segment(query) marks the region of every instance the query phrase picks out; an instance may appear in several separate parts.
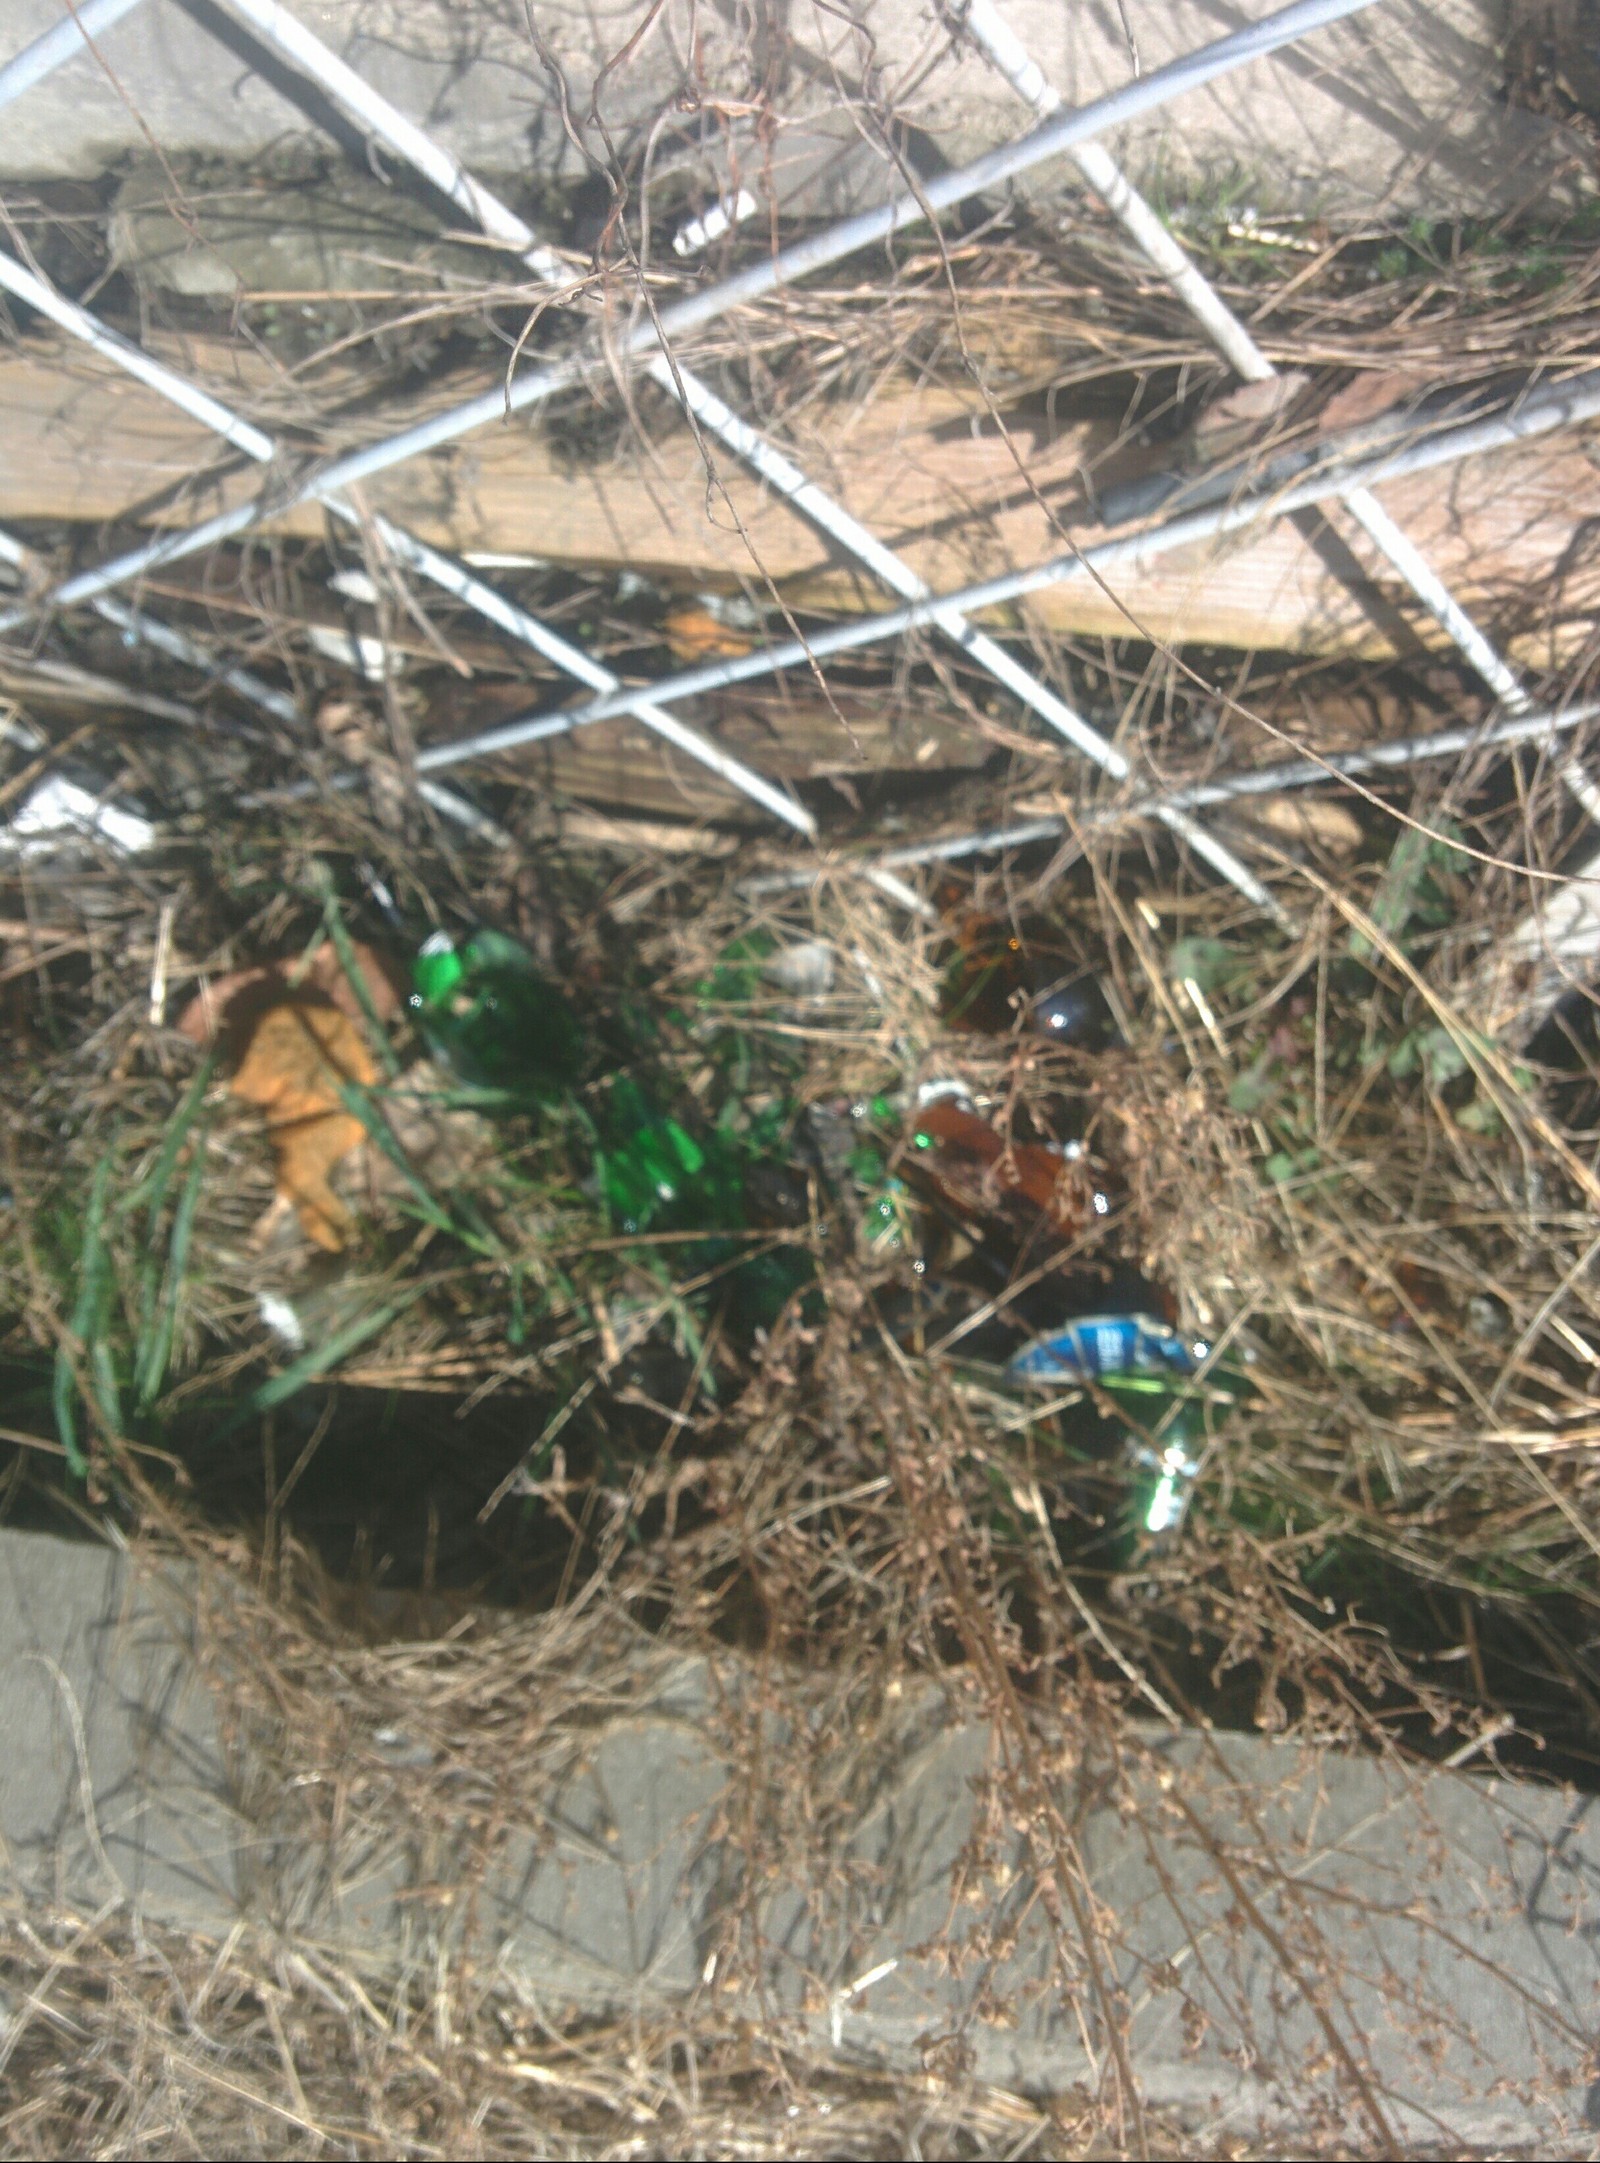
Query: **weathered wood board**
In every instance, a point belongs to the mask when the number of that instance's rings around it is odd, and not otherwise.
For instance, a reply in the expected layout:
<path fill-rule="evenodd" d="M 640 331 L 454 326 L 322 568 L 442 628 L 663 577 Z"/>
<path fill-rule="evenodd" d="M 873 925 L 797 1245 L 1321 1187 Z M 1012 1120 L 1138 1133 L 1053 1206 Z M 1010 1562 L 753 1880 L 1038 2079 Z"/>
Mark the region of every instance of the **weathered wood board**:
<path fill-rule="evenodd" d="M 691 702 L 679 710 L 684 718 L 774 782 L 836 779 L 846 788 L 886 770 L 908 773 L 976 768 L 994 748 L 976 727 L 924 712 L 911 697 L 839 691 L 830 707 L 810 686 L 779 693 L 755 684 Z M 642 815 L 674 819 L 697 817 L 710 808 L 719 820 L 763 826 L 764 815 L 695 761 L 673 750 L 638 723 L 620 718 L 527 746 L 512 761 L 517 776 L 548 792 L 593 804 L 626 805 Z M 444 741 L 495 725 L 527 709 L 529 693 L 505 683 L 445 684 L 429 707 L 424 727 L 428 741 Z"/>
<path fill-rule="evenodd" d="M 506 550 L 586 569 L 626 565 L 680 589 L 776 581 L 791 604 L 845 610 L 881 606 L 882 593 L 729 459 L 719 459 L 714 483 L 687 428 L 666 422 L 653 442 L 585 467 L 565 461 L 539 426 L 516 419 L 370 482 L 365 500 L 455 552 Z M 1100 536 L 1085 509 L 1081 465 L 1106 451 L 1105 426 L 1074 422 L 1047 440 L 1021 416 L 1006 439 L 953 393 L 896 394 L 819 419 L 792 443 L 811 471 L 939 590 L 1034 562 Z M 1432 645 L 1440 639 L 1358 533 L 1342 527 L 1343 573 L 1293 525 L 1282 520 L 1231 541 L 1185 549 L 1102 584 L 1084 577 L 1046 590 L 1026 604 L 1035 621 L 1060 633 L 1146 635 L 1160 641 L 1375 655 L 1395 651 L 1397 617 Z M 1599 589 L 1600 473 L 1578 432 L 1390 485 L 1383 499 L 1456 591 L 1527 662 L 1555 663 L 1589 633 Z M 0 358 L 0 409 L 8 421 L 0 468 L 0 519 L 101 523 L 132 515 L 150 522 L 198 518 L 260 485 L 253 471 L 218 480 L 214 442 L 173 408 L 84 355 L 31 343 Z M 279 520 L 280 530 L 319 533 L 324 514 L 306 505 Z"/>

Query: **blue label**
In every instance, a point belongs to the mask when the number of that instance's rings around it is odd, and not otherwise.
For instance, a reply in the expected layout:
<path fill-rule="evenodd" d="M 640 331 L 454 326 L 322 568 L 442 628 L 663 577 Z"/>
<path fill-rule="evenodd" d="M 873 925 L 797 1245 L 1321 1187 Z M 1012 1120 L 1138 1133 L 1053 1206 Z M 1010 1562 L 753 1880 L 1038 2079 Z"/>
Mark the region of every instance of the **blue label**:
<path fill-rule="evenodd" d="M 1193 1345 L 1171 1328 L 1146 1315 L 1088 1316 L 1030 1341 L 1012 1357 L 1005 1372 L 1012 1383 L 1035 1386 L 1086 1380 L 1137 1372 L 1170 1372 L 1192 1374 L 1206 1347 Z"/>

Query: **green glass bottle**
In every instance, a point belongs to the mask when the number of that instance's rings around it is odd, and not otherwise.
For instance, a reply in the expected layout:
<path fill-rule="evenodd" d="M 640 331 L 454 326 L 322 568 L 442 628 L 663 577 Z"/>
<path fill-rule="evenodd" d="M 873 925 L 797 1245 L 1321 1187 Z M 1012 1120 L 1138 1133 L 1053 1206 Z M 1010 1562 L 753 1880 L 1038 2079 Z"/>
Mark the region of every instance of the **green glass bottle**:
<path fill-rule="evenodd" d="M 421 946 L 413 966 L 412 1013 L 432 1045 L 464 1082 L 536 1102 L 548 1102 L 573 1086 L 582 1073 L 587 1049 L 583 1029 L 567 1000 L 539 971 L 524 945 L 504 933 L 481 927 L 460 945 L 448 932 L 436 932 Z"/>
<path fill-rule="evenodd" d="M 706 1151 L 679 1122 L 656 1111 L 635 1082 L 623 1078 L 612 1084 L 606 1122 L 607 1143 L 600 1152 L 600 1182 L 609 1211 L 620 1230 L 633 1234 L 653 1229 L 669 1230 L 730 1229 L 725 1216 L 737 1210 L 737 1192 L 721 1192 L 730 1185 L 726 1168 L 712 1165 Z"/>
<path fill-rule="evenodd" d="M 624 1074 L 613 1079 L 594 1118 L 597 1184 L 615 1228 L 628 1235 L 669 1232 L 694 1235 L 678 1252 L 693 1273 L 725 1270 L 739 1316 L 749 1326 L 770 1326 L 789 1297 L 814 1275 L 810 1254 L 793 1244 L 763 1250 L 748 1234 L 766 1222 L 759 1205 L 752 1212 L 748 1182 L 771 1139 L 754 1120 L 742 1136 L 717 1126 L 701 1139 L 661 1108 L 635 1079 Z M 426 940 L 414 960 L 411 1011 L 431 1044 L 462 1080 L 514 1103 L 550 1103 L 575 1087 L 588 1063 L 587 1037 L 570 1004 L 541 974 L 524 946 L 503 933 L 481 928 L 461 943 L 442 931 Z"/>
<path fill-rule="evenodd" d="M 1204 1454 L 1233 1409 L 1255 1394 L 1247 1377 L 1231 1367 L 1213 1366 L 1204 1376 L 1188 1382 L 1152 1373 L 1130 1373 L 1104 1377 L 1100 1385 L 1117 1405 L 1127 1429 L 1130 1462 L 1134 1473 L 1133 1513 L 1140 1530 L 1157 1536 L 1180 1528 Z"/>
<path fill-rule="evenodd" d="M 1139 1400 L 1137 1413 L 1130 1408 L 1128 1419 L 1129 1457 L 1134 1476 L 1133 1513 L 1140 1530 L 1155 1537 L 1180 1527 L 1207 1442 L 1203 1406 L 1166 1385 L 1159 1383 Z M 1122 1389 L 1109 1391 L 1121 1402 L 1127 1397 Z"/>
<path fill-rule="evenodd" d="M 850 1177 L 864 1205 L 858 1220 L 858 1247 L 875 1262 L 904 1254 L 913 1248 L 911 1196 L 904 1182 L 889 1173 L 885 1153 L 871 1140 L 859 1141 L 847 1161 Z"/>
<path fill-rule="evenodd" d="M 692 1273 L 725 1269 L 739 1319 L 749 1328 L 771 1327 L 790 1297 L 811 1282 L 814 1272 L 809 1252 L 792 1244 L 751 1252 L 752 1242 L 740 1236 L 751 1228 L 745 1156 L 737 1139 L 717 1128 L 701 1143 L 678 1121 L 656 1109 L 636 1082 L 623 1077 L 612 1084 L 603 1125 L 604 1139 L 598 1166 L 600 1186 L 614 1223 L 625 1233 L 673 1232 L 699 1234 L 679 1252 Z"/>

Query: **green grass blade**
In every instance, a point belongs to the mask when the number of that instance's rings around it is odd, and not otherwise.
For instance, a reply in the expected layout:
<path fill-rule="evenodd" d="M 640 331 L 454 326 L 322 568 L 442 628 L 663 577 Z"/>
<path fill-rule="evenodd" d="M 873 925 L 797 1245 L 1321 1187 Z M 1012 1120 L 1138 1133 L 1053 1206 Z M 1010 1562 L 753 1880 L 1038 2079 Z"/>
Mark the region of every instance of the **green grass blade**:
<path fill-rule="evenodd" d="M 324 919 L 328 936 L 368 1026 L 371 1039 L 391 1080 L 395 1079 L 400 1071 L 398 1059 L 377 1014 L 368 984 L 342 916 L 336 896 L 330 892 L 324 903 Z"/>
<path fill-rule="evenodd" d="M 174 1114 L 156 1160 L 149 1174 L 120 1199 L 114 1214 L 116 1222 L 124 1219 L 142 1203 L 146 1204 L 149 1234 L 152 1239 L 182 1147 L 200 1110 L 216 1064 L 216 1052 L 209 1051 L 190 1082 Z"/>
<path fill-rule="evenodd" d="M 100 1341 L 109 1294 L 108 1257 L 104 1239 L 106 1203 L 115 1152 L 108 1150 L 95 1168 L 85 1215 L 83 1241 L 78 1264 L 78 1292 L 68 1327 L 71 1336 L 83 1350 L 100 1384 L 110 1352 Z M 88 1463 L 79 1435 L 76 1417 L 77 1379 L 68 1345 L 64 1343 L 57 1349 L 53 1388 L 53 1402 L 58 1434 L 72 1471 L 81 1478 L 87 1474 Z M 109 1409 L 101 1386 L 96 1388 L 102 1413 L 118 1431 L 113 1375 Z"/>
<path fill-rule="evenodd" d="M 159 1302 L 148 1330 L 142 1329 L 137 1353 L 134 1383 L 136 1402 L 141 1413 L 149 1409 L 162 1386 L 170 1360 L 182 1288 L 206 1166 L 202 1137 L 197 1135 L 195 1151 L 175 1214 Z"/>
<path fill-rule="evenodd" d="M 180 1103 L 149 1179 L 139 1189 L 148 1201 L 145 1253 L 140 1272 L 138 1299 L 135 1387 L 147 1364 L 149 1342 L 155 1328 L 165 1260 L 157 1242 L 161 1214 L 180 1151 L 201 1112 L 204 1096 L 215 1062 L 214 1053 L 207 1056 Z"/>
<path fill-rule="evenodd" d="M 100 1413 L 109 1430 L 118 1435 L 123 1433 L 122 1406 L 111 1346 L 103 1335 L 97 1333 L 90 1352 L 90 1375 Z"/>
<path fill-rule="evenodd" d="M 448 1212 L 421 1180 L 384 1117 L 371 1091 L 357 1083 L 341 1080 L 338 1085 L 341 1100 L 348 1111 L 361 1120 L 369 1138 L 401 1175 L 409 1188 L 419 1211 L 426 1221 L 444 1231 L 454 1230 L 453 1221 Z"/>
<path fill-rule="evenodd" d="M 470 1249 L 489 1259 L 500 1259 L 503 1249 L 479 1218 L 477 1227 L 460 1221 L 436 1197 L 418 1175 L 385 1118 L 373 1092 L 356 1083 L 341 1081 L 338 1086 L 344 1107 L 360 1119 L 371 1141 L 403 1177 L 412 1195 L 416 1211 L 426 1223 L 459 1239 Z"/>
<path fill-rule="evenodd" d="M 52 1399 L 56 1430 L 72 1473 L 82 1480 L 88 1475 L 88 1462 L 79 1438 L 75 1415 L 76 1383 L 65 1347 L 58 1347 L 54 1369 Z"/>

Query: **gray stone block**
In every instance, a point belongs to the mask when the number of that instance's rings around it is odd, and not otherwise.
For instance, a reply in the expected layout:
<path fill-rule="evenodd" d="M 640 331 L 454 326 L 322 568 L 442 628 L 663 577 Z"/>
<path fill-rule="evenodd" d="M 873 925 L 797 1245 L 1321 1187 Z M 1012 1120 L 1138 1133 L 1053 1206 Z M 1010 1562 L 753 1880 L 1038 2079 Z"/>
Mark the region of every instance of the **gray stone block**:
<path fill-rule="evenodd" d="M 567 2002 L 616 2006 L 685 1996 L 697 1987 L 708 1954 L 722 1862 L 709 1830 L 727 1784 L 726 1766 L 701 1734 L 672 1720 L 643 1717 L 608 1726 L 537 1824 L 515 1831 L 478 1897 L 480 1926 L 505 1973 L 527 1990 Z"/>
<path fill-rule="evenodd" d="M 440 238 L 441 222 L 434 209 L 360 172 L 341 172 L 332 184 L 268 189 L 244 175 L 228 184 L 195 189 L 191 200 L 179 206 L 168 171 L 152 158 L 139 162 L 118 188 L 108 232 L 112 260 L 147 290 L 230 305 L 241 291 L 354 295 L 397 290 L 434 291 L 451 280 L 473 286 L 485 273 L 483 249 L 453 244 Z"/>
<path fill-rule="evenodd" d="M 1074 1834 L 1063 1861 L 1089 1914 L 1102 1978 L 1124 2009 L 1128 2055 L 1146 2102 L 1175 2109 L 1210 2135 L 1322 2121 L 1370 2142 L 1362 2086 L 1397 2139 L 1471 2146 L 1572 2138 L 1600 2025 L 1600 1852 L 1588 1799 L 1476 1776 L 1418 1772 L 1251 1737 L 1151 1732 L 1128 1754 L 1138 1769 L 1114 1784 L 1092 1758 L 1061 1782 L 1054 1798 Z M 1069 1898 L 1034 1876 L 1022 1841 L 1002 1835 L 977 1867 L 965 1869 L 993 1750 L 986 1730 L 960 1727 L 920 1753 L 862 1835 L 883 1876 L 872 1916 L 834 1916 L 830 1932 L 859 1975 L 895 1963 L 879 1982 L 811 2022 L 860 2056 L 904 2065 L 931 2050 L 1002 2086 L 1044 2093 L 1106 2078 L 1104 2027 L 1089 1952 L 1072 1924 Z M 1059 1939 L 1049 1920 L 1052 1904 L 1067 1920 Z M 808 1957 L 827 1963 L 815 1936 Z"/>
<path fill-rule="evenodd" d="M 64 1904 L 95 1905 L 122 1898 L 162 1919 L 209 1930 L 225 1929 L 237 1910 L 234 1822 L 211 1699 L 197 1677 L 190 1649 L 186 1572 L 162 1577 L 130 1569 L 123 1557 L 105 1548 L 5 1533 L 0 1541 L 0 1830 L 14 1877 Z"/>
<path fill-rule="evenodd" d="M 293 0 L 304 23 L 458 156 L 514 189 L 527 179 L 563 187 L 585 178 L 591 158 L 642 156 L 662 114 L 686 116 L 654 145 L 655 171 L 677 165 L 708 200 L 737 184 L 799 216 L 841 216 L 900 186 L 895 157 L 908 151 L 921 170 L 970 158 L 1022 132 L 1031 117 L 983 59 L 955 53 L 932 0 L 860 0 L 855 10 L 800 4 L 725 11 L 669 0 L 640 38 L 641 9 L 539 0 L 536 45 L 522 11 L 459 0 Z M 1350 225 L 1374 215 L 1495 213 L 1538 202 L 1582 167 L 1582 146 L 1549 121 L 1509 105 L 1500 97 L 1505 0 L 1389 0 L 1387 4 L 1129 124 L 1108 142 L 1141 184 L 1177 193 L 1241 181 L 1267 210 L 1319 209 Z M 106 68 L 79 57 L 8 111 L 3 165 L 14 175 L 92 176 L 157 141 L 167 153 L 254 158 L 287 142 L 324 140 L 301 109 L 202 25 L 227 20 L 203 1 L 149 0 L 102 38 Z M 1129 22 L 1144 73 L 1275 9 L 1274 0 L 1127 0 L 1126 8 L 1062 6 L 1061 0 L 1005 0 L 1006 18 L 1068 102 L 1089 102 L 1136 73 L 1122 21 Z M 62 0 L 9 0 L 0 29 L 0 60 L 61 18 Z M 1076 171 L 1063 161 L 1028 186 L 1070 193 Z M 892 150 L 878 122 L 889 109 L 907 131 Z M 551 68 L 566 84 L 569 129 Z"/>
<path fill-rule="evenodd" d="M 314 1843 L 282 1772 L 222 1761 L 216 1714 L 192 1655 L 187 1572 L 150 1572 L 109 1551 L 0 1531 L 0 1822 L 12 1895 L 54 1915 L 128 1902 L 148 1919 L 221 1937 L 237 1920 L 398 1981 L 463 1955 L 548 2011 L 689 2008 L 708 1986 L 757 2023 L 806 2036 L 847 2063 L 960 2071 L 1032 2095 L 1106 2086 L 1109 1998 L 1144 2103 L 1177 2112 L 1199 2138 L 1323 2133 L 1371 2147 L 1377 2112 L 1396 2146 L 1570 2146 L 1581 2134 L 1600 2023 L 1600 1837 L 1592 1799 L 1470 1772 L 1426 1771 L 1250 1736 L 1124 1730 L 1115 1746 L 1060 1742 L 1048 1785 L 1051 1819 L 1070 1833 L 1054 1854 L 1024 1835 L 995 1736 L 930 1689 L 887 1731 L 812 1748 L 804 1675 L 783 1683 L 775 1718 L 771 1675 L 684 1660 L 628 1708 L 552 1734 L 550 1769 L 486 1855 L 484 1798 L 470 1782 L 454 1820 L 435 1789 L 417 1814 L 379 1780 Z"/>

